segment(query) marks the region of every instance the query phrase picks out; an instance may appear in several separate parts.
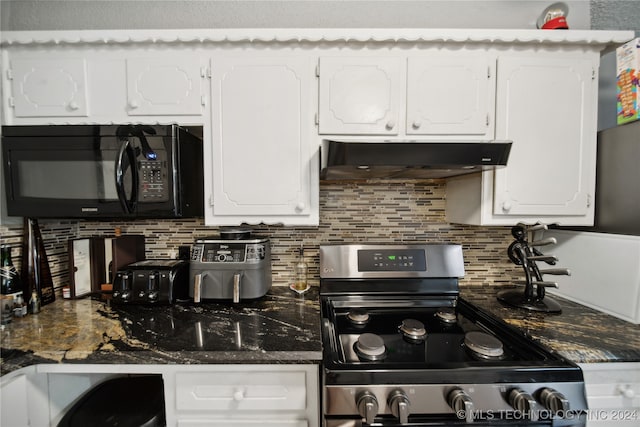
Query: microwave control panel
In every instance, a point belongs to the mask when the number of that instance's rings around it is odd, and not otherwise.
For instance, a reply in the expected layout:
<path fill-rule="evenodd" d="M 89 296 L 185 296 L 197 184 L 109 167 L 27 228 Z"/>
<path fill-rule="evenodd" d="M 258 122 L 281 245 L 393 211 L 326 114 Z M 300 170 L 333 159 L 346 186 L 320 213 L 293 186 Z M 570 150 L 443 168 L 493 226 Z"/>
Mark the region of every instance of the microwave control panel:
<path fill-rule="evenodd" d="M 169 193 L 168 166 L 166 160 L 157 159 L 155 160 L 141 160 L 138 162 L 139 182 L 139 201 L 151 203 L 158 202 L 165 202 L 169 201 Z"/>

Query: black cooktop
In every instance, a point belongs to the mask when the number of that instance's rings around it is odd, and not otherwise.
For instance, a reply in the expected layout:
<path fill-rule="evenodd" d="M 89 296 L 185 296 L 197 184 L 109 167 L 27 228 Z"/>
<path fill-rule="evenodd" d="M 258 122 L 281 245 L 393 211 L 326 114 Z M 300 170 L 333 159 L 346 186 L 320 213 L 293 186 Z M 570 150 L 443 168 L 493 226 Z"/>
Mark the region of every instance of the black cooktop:
<path fill-rule="evenodd" d="M 335 319 L 340 345 L 339 362 L 344 363 L 373 363 L 380 365 L 392 364 L 396 365 L 413 364 L 433 365 L 480 361 L 485 362 L 494 362 L 520 360 L 527 360 L 533 356 L 510 344 L 504 343 L 481 324 L 475 323 L 465 316 L 466 304 L 458 310 L 426 307 L 418 307 L 396 310 L 383 307 L 369 307 L 356 310 L 360 317 L 369 317 L 366 323 L 351 320 L 354 310 L 343 308 L 336 310 Z M 376 357 L 376 344 L 384 342 L 385 352 Z M 367 343 L 365 339 L 371 335 L 379 337 L 380 341 L 371 341 Z M 365 340 L 362 352 L 359 346 L 363 344 L 359 341 L 363 336 Z"/>
<path fill-rule="evenodd" d="M 396 299 L 388 296 L 355 300 L 347 297 L 324 296 L 322 300 L 324 353 L 324 363 L 328 371 L 338 376 L 348 373 L 380 377 L 391 372 L 408 380 L 428 381 L 451 374 L 461 379 L 467 374 L 471 379 L 474 375 L 491 376 L 493 380 L 512 380 L 518 377 L 530 377 L 532 372 L 549 378 L 554 377 L 567 380 L 580 371 L 576 366 L 538 344 L 515 329 L 461 298 L 448 299 L 441 301 L 402 296 Z M 405 333 L 407 323 L 410 334 Z"/>

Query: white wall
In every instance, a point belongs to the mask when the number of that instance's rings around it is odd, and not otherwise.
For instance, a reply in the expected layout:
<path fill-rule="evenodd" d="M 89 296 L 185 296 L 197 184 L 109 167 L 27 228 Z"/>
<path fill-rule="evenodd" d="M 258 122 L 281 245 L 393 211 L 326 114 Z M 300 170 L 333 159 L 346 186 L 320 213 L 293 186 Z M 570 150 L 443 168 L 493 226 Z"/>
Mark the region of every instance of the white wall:
<path fill-rule="evenodd" d="M 240 0 L 198 0 L 182 1 L 158 0 L 154 1 L 142 0 L 113 1 L 95 0 L 67 1 L 47 0 L 0 0 L 2 30 L 106 29 L 161 28 L 231 28 L 254 27 L 387 27 L 452 28 L 536 28 L 536 19 L 553 0 L 346 0 L 339 1 L 321 0 L 264 0 L 260 1 Z M 589 0 L 567 0 L 570 7 L 569 22 L 572 29 L 588 29 L 590 25 Z"/>

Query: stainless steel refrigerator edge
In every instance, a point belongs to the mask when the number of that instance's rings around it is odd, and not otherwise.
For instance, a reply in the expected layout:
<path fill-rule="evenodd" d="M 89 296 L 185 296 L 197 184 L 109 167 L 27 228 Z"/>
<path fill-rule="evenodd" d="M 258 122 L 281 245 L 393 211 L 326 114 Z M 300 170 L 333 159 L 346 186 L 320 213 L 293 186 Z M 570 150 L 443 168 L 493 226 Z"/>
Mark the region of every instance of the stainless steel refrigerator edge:
<path fill-rule="evenodd" d="M 614 127 L 598 132 L 595 223 L 593 229 L 584 230 L 619 234 L 640 235 L 640 121 Z"/>

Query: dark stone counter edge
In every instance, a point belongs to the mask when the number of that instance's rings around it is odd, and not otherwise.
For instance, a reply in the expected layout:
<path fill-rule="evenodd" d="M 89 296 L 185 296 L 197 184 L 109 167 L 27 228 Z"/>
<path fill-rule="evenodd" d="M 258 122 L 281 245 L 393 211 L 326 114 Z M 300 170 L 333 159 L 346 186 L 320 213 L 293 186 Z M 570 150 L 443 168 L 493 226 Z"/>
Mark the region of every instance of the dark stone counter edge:
<path fill-rule="evenodd" d="M 86 357 L 72 357 L 64 352 L 50 353 L 56 360 L 36 355 L 30 352 L 23 352 L 18 350 L 2 349 L 3 355 L 0 366 L 0 375 L 5 375 L 25 367 L 41 365 L 69 364 L 78 365 L 86 364 L 107 365 L 125 364 L 130 365 L 195 365 L 244 364 L 320 364 L 322 359 L 322 352 L 310 351 L 282 352 L 244 351 L 192 351 L 158 354 L 157 352 L 151 351 L 119 352 L 101 352 L 93 353 Z"/>

